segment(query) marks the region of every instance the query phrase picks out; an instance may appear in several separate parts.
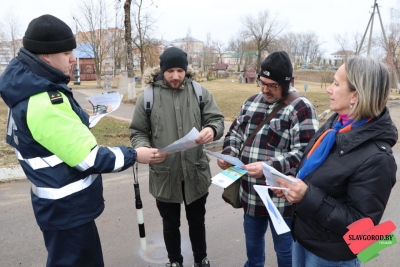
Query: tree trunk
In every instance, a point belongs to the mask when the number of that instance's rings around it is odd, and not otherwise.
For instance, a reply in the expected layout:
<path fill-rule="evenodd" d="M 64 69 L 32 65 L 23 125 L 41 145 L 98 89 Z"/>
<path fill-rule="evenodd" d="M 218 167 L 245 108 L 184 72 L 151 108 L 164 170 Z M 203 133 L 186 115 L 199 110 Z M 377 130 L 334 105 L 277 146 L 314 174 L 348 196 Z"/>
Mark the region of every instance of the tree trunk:
<path fill-rule="evenodd" d="M 132 47 L 131 26 L 130 14 L 131 6 L 131 0 L 126 0 L 124 4 L 124 10 L 125 16 L 124 20 L 125 30 L 125 40 L 126 44 L 127 60 L 128 82 L 128 100 L 131 101 L 135 99 L 136 99 L 136 91 L 134 77 L 134 71 Z"/>

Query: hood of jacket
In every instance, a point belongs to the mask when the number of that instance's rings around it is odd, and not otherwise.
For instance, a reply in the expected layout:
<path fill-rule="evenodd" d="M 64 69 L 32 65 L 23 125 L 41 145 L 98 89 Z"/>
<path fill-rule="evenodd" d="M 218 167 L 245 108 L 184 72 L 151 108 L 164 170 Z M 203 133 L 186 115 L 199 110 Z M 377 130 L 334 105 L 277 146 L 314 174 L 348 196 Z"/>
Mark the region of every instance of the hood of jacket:
<path fill-rule="evenodd" d="M 146 85 L 149 85 L 153 83 L 158 81 L 163 80 L 163 76 L 161 73 L 160 65 L 155 67 L 146 69 L 144 72 L 143 76 L 143 80 Z M 190 66 L 188 66 L 185 77 L 193 80 L 197 74 L 196 70 Z"/>
<path fill-rule="evenodd" d="M 398 133 L 397 129 L 395 125 L 391 119 L 388 108 L 386 107 L 378 117 L 374 118 L 368 123 L 354 129 L 349 132 L 337 135 L 337 139 L 338 151 L 346 153 L 360 145 L 364 142 L 369 140 L 374 141 L 387 141 L 392 148 L 396 144 L 398 137 Z M 335 114 L 331 117 L 330 117 L 324 125 L 319 131 L 319 133 L 322 133 L 329 128 L 331 128 L 338 119 L 338 114 Z"/>
<path fill-rule="evenodd" d="M 72 92 L 67 86 L 70 80 L 70 76 L 63 73 L 59 70 L 52 67 L 24 48 L 21 48 L 17 56 L 10 63 L 0 78 L 0 94 L 7 106 L 12 107 L 33 95 L 43 92 L 63 89 Z"/>

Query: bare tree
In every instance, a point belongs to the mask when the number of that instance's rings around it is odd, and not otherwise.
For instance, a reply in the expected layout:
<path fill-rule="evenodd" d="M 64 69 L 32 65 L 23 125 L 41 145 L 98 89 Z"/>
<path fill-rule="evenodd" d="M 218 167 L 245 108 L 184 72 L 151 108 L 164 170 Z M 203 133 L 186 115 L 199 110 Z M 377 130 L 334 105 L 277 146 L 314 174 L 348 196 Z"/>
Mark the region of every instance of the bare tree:
<path fill-rule="evenodd" d="M 354 53 L 358 52 L 359 54 L 366 51 L 366 46 L 361 47 L 361 43 L 362 37 L 361 33 L 357 32 L 350 36 L 347 33 L 334 35 L 334 37 L 335 41 L 339 44 L 340 48 L 340 50 L 344 56 L 345 60 L 350 56 L 354 55 Z"/>
<path fill-rule="evenodd" d="M 376 37 L 376 45 L 380 47 L 379 48 L 385 52 L 385 55 L 381 55 L 380 57 L 385 59 L 388 64 L 392 65 L 390 60 L 390 56 L 392 57 L 393 61 L 393 66 L 391 66 L 391 69 L 396 71 L 397 75 L 399 76 L 400 54 L 397 52 L 400 51 L 400 23 L 391 23 L 386 31 L 387 33 L 387 37 L 388 47 L 386 44 L 382 33 L 377 39 Z M 389 50 L 388 52 L 388 48 L 389 46 Z"/>
<path fill-rule="evenodd" d="M 20 32 L 21 25 L 18 17 L 13 11 L 10 6 L 10 8 L 9 9 L 4 11 L 3 16 L 3 23 L 5 27 L 5 31 L 4 32 L 7 39 L 9 45 L 8 46 L 10 50 L 12 57 L 16 56 L 20 48 L 22 47 L 20 42 L 18 42 L 18 39 Z"/>
<path fill-rule="evenodd" d="M 211 72 L 210 71 L 212 67 L 212 64 L 216 62 L 216 51 L 213 45 L 213 42 L 211 37 L 211 33 L 207 33 L 207 37 L 203 50 L 203 70 L 207 72 L 207 77 L 210 77 Z"/>
<path fill-rule="evenodd" d="M 255 17 L 249 13 L 242 22 L 245 27 L 245 30 L 247 34 L 253 42 L 256 50 L 257 55 L 256 66 L 256 71 L 259 72 L 262 59 L 262 53 L 270 48 L 271 44 L 275 41 L 280 33 L 284 30 L 286 26 L 283 22 L 279 22 L 276 18 L 271 17 L 268 10 L 258 12 L 260 13 Z"/>
<path fill-rule="evenodd" d="M 237 71 L 240 71 L 240 67 L 242 64 L 245 47 L 246 41 L 246 33 L 243 31 L 239 31 L 235 36 L 231 37 L 231 38 L 229 42 L 228 49 L 235 52 L 237 65 L 238 65 Z"/>
<path fill-rule="evenodd" d="M 219 40 L 215 40 L 214 42 L 213 40 L 213 46 L 218 55 L 218 60 L 219 58 L 220 63 L 222 63 L 222 58 L 223 54 L 225 51 L 224 47 L 224 43 Z"/>
<path fill-rule="evenodd" d="M 294 64 L 299 64 L 299 45 L 298 34 L 297 34 L 293 32 L 287 32 L 281 38 L 280 37 L 276 43 L 277 48 L 274 50 L 282 50 L 286 51 Z"/>
<path fill-rule="evenodd" d="M 104 58 L 112 51 L 113 45 L 113 37 L 108 30 L 108 26 L 110 25 L 110 18 L 107 12 L 110 9 L 105 0 L 80 0 L 82 1 L 77 1 L 75 6 L 76 10 L 74 14 L 74 18 L 77 22 L 80 33 L 79 39 L 84 43 L 88 43 L 91 51 L 94 57 L 96 76 L 97 86 L 101 88 L 101 76 Z"/>
<path fill-rule="evenodd" d="M 135 47 L 139 50 L 140 54 L 140 70 L 143 75 L 145 64 L 145 58 L 146 51 L 149 47 L 153 45 L 153 41 L 151 35 L 154 31 L 154 28 L 156 21 L 152 16 L 151 7 L 156 6 L 153 0 L 148 1 L 140 0 L 136 0 L 132 3 L 134 4 L 132 11 L 131 9 L 133 24 L 134 22 L 134 29 L 132 29 L 134 33 L 132 40 Z M 144 82 L 142 78 L 142 87 L 144 87 Z M 148 4 L 144 2 L 151 2 Z"/>
<path fill-rule="evenodd" d="M 158 65 L 159 65 L 159 53 L 158 46 L 161 45 L 162 45 L 162 41 L 160 41 L 153 39 L 155 40 L 149 40 L 148 46 L 146 46 L 144 55 L 145 59 L 145 61 L 149 67 L 154 67 Z"/>

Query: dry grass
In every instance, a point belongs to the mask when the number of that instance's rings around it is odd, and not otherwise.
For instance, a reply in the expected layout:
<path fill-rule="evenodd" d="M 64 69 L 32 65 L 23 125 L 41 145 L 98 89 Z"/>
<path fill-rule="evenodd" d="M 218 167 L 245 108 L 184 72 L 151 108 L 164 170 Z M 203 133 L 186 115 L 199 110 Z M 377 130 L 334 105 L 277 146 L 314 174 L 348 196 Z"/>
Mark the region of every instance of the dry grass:
<path fill-rule="evenodd" d="M 220 79 L 212 81 L 202 82 L 202 85 L 210 90 L 227 121 L 232 121 L 237 115 L 243 102 L 252 95 L 258 93 L 261 89 L 255 84 L 239 84 L 236 78 L 236 82 L 232 82 L 231 79 Z M 329 108 L 329 97 L 325 90 L 333 78 L 334 72 L 328 74 L 321 71 L 314 72 L 307 70 L 296 72 L 295 87 L 300 93 L 305 94 L 304 88 L 304 84 L 308 85 L 306 96 L 316 108 L 318 115 Z M 92 130 L 99 144 L 104 146 L 129 145 L 129 130 L 128 132 L 129 123 L 108 117 L 104 117 L 101 122 L 95 127 Z M 5 141 L 5 134 L 0 140 L 0 167 L 18 165 L 17 161 L 12 148 Z M 5 133 L 7 124 L 7 107 L 0 97 L 0 132 Z M 71 82 L 69 86 L 76 89 L 92 88 L 96 88 L 96 81 L 82 82 L 81 85 L 75 85 Z M 394 89 L 390 96 L 395 99 L 400 97 Z M 324 76 L 329 78 L 326 83 L 320 83 Z M 123 99 L 123 102 L 128 103 L 126 94 Z"/>

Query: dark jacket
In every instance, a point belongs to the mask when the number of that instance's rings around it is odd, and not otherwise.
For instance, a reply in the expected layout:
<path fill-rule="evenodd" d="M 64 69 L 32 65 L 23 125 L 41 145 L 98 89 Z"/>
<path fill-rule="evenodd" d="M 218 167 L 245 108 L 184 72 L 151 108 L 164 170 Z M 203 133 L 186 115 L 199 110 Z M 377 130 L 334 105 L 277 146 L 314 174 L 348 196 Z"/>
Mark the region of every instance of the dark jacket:
<path fill-rule="evenodd" d="M 391 190 L 395 183 L 397 166 L 391 148 L 397 143 L 398 133 L 396 127 L 391 119 L 386 107 L 380 116 L 367 123 L 348 132 L 337 135 L 336 142 L 322 165 L 308 175 L 304 180 L 308 188 L 301 202 L 294 205 L 294 214 L 292 222 L 292 233 L 296 241 L 313 253 L 322 258 L 335 261 L 346 261 L 356 257 L 351 251 L 343 238 L 344 234 L 348 231 L 347 226 L 360 219 L 370 217 L 376 226 L 381 219 L 390 195 Z M 305 158 L 320 135 L 337 121 L 339 115 L 335 114 L 321 127 L 307 147 L 299 166 L 301 167 Z"/>
<path fill-rule="evenodd" d="M 22 48 L 17 57 L 12 60 L 0 79 L 0 94 L 10 110 L 9 114 L 6 139 L 7 143 L 14 147 L 18 159 L 27 177 L 32 183 L 31 197 L 34 212 L 37 222 L 42 229 L 51 230 L 69 229 L 91 221 L 101 214 L 104 208 L 103 190 L 101 173 L 116 172 L 133 165 L 136 159 L 136 152 L 133 148 L 119 147 L 110 148 L 98 146 L 95 138 L 88 129 L 89 117 L 74 99 L 71 90 L 67 86 L 69 76 L 50 66 L 28 51 Z"/>

